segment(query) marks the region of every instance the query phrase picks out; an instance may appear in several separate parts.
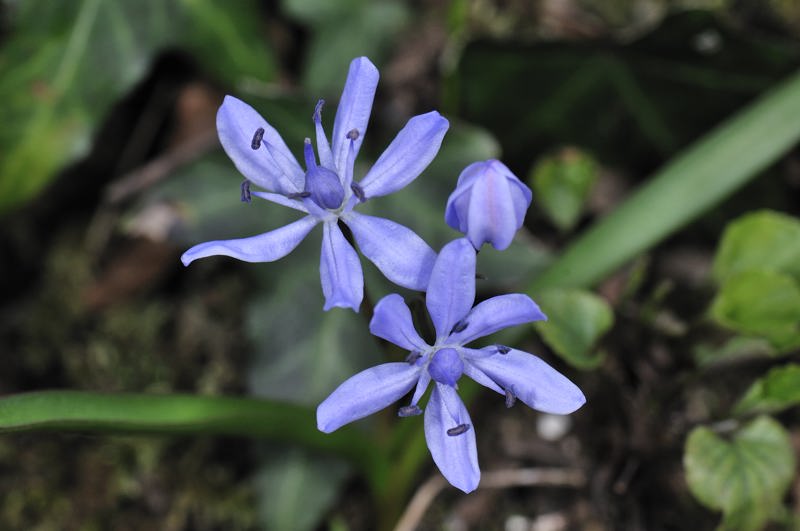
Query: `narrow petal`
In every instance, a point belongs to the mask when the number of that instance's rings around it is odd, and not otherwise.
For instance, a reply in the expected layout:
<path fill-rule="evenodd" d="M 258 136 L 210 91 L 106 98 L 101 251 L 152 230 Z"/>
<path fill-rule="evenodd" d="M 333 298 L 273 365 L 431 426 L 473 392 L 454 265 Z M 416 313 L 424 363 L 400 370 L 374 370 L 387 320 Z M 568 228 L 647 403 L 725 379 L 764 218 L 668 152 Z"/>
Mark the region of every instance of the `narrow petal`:
<path fill-rule="evenodd" d="M 321 112 L 324 104 L 324 100 L 319 100 L 314 110 L 313 119 L 315 125 L 315 129 L 317 149 L 320 159 L 320 164 L 330 169 L 335 169 L 335 165 L 332 156 L 331 148 L 321 122 Z"/>
<path fill-rule="evenodd" d="M 488 357 L 468 359 L 466 364 L 471 364 L 488 376 L 502 388 L 510 390 L 517 398 L 532 408 L 546 413 L 557 414 L 570 414 L 586 403 L 585 397 L 579 388 L 567 378 L 538 357 L 528 353 L 512 349 L 506 354 L 498 354 Z"/>
<path fill-rule="evenodd" d="M 336 171 L 343 176 L 350 142 L 346 135 L 353 129 L 358 130 L 358 137 L 354 145 L 355 153 L 358 153 L 366 131 L 379 76 L 378 69 L 365 57 L 355 58 L 351 63 L 347 78 L 336 114 L 332 140 L 332 153 Z"/>
<path fill-rule="evenodd" d="M 427 349 L 428 345 L 421 339 L 414 327 L 410 311 L 400 294 L 391 294 L 384 297 L 376 304 L 369 328 L 371 333 L 407 350 L 421 352 Z"/>
<path fill-rule="evenodd" d="M 471 190 L 467 224 L 468 228 L 467 235 L 475 248 L 479 248 L 483 243 L 490 242 L 496 250 L 504 250 L 511 244 L 514 234 L 518 230 L 517 217 L 508 181 L 505 176 L 495 171 L 491 167 L 485 173 L 484 178 L 475 180 Z"/>
<path fill-rule="evenodd" d="M 466 344 L 473 340 L 512 326 L 547 319 L 536 303 L 525 294 L 507 294 L 493 297 L 483 301 L 474 307 L 465 318 L 467 325 L 462 331 L 452 334 L 448 341 L 460 344 Z"/>
<path fill-rule="evenodd" d="M 251 106 L 232 96 L 226 96 L 217 114 L 217 128 L 219 137 L 224 149 L 237 168 L 247 179 L 266 190 L 282 193 L 289 193 L 302 190 L 302 186 L 298 187 L 302 182 L 304 173 L 278 132 L 261 117 Z M 284 175 L 267 150 L 260 146 L 254 150 L 252 146 L 255 133 L 260 128 L 264 130 L 261 142 L 269 143 L 276 152 L 282 155 L 291 171 L 291 175 Z"/>
<path fill-rule="evenodd" d="M 358 373 L 344 382 L 317 407 L 317 424 L 320 431 L 329 433 L 348 423 L 368 416 L 394 403 L 413 388 L 421 368 L 402 362 L 396 362 L 379 365 Z"/>
<path fill-rule="evenodd" d="M 187 266 L 196 259 L 217 255 L 228 256 L 247 262 L 269 262 L 277 260 L 289 254 L 305 237 L 316 224 L 318 220 L 310 215 L 280 228 L 257 236 L 240 239 L 212 241 L 193 246 L 182 255 L 181 260 Z"/>
<path fill-rule="evenodd" d="M 469 362 L 464 364 L 464 374 L 476 382 L 503 395 L 505 392 L 497 383 L 479 369 Z"/>
<path fill-rule="evenodd" d="M 361 252 L 391 281 L 400 286 L 417 290 L 426 290 L 436 256 L 434 252 L 421 238 L 408 228 L 386 219 L 351 212 L 343 213 L 342 218 L 351 230 Z"/>
<path fill-rule="evenodd" d="M 335 221 L 324 223 L 320 269 L 320 275 L 323 293 L 325 298 L 324 312 L 334 307 L 352 308 L 357 313 L 363 297 L 363 275 L 358 255 L 345 238 Z"/>
<path fill-rule="evenodd" d="M 297 210 L 308 213 L 308 210 L 302 202 L 296 199 L 291 199 L 283 195 L 274 193 L 253 191 L 252 190 L 251 195 L 291 208 Z"/>
<path fill-rule="evenodd" d="M 438 152 L 443 138 L 449 126 L 449 122 L 435 111 L 413 117 L 409 121 L 375 163 L 360 183 L 367 198 L 386 195 L 403 188 L 419 176 L 431 162 Z"/>
<path fill-rule="evenodd" d="M 480 471 L 478 463 L 474 428 L 468 413 L 453 387 L 436 383 L 425 411 L 424 426 L 426 441 L 434 461 L 444 477 L 454 486 L 467 493 L 476 489 L 480 480 Z M 448 435 L 448 431 L 463 425 L 468 427 L 466 431 L 457 435 Z"/>
<path fill-rule="evenodd" d="M 471 187 L 474 181 L 481 176 L 484 170 L 486 163 L 485 161 L 471 163 L 462 171 L 458 178 L 456 188 L 449 197 L 446 205 L 445 220 L 450 227 L 463 233 L 466 233 L 468 228 L 467 224 L 468 220 L 466 214 L 469 210 L 469 206 Z"/>
<path fill-rule="evenodd" d="M 475 281 L 476 253 L 469 241 L 464 238 L 460 238 L 445 245 L 437 258 L 432 271 L 426 297 L 426 304 L 430 315 L 435 327 L 437 339 L 445 338 L 450 334 L 456 324 L 466 317 L 472 307 L 475 297 Z"/>
<path fill-rule="evenodd" d="M 419 379 L 416 386 L 412 397 L 411 404 L 416 406 L 422 398 L 430 383 L 431 379 L 430 373 L 426 370 L 420 371 Z"/>

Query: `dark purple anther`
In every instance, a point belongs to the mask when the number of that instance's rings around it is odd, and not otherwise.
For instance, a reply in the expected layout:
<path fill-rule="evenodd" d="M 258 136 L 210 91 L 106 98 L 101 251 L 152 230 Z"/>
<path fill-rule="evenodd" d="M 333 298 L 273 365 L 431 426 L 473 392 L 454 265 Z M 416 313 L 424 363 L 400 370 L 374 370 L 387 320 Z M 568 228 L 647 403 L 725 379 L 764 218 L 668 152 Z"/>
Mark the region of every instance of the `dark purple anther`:
<path fill-rule="evenodd" d="M 414 351 L 414 352 L 409 353 L 405 360 L 408 364 L 414 365 L 422 356 L 422 354 L 418 352 Z"/>
<path fill-rule="evenodd" d="M 399 407 L 398 414 L 399 417 L 405 417 L 416 416 L 422 414 L 422 410 L 418 406 L 414 405 L 407 406 Z"/>
<path fill-rule="evenodd" d="M 511 408 L 515 403 L 516 401 L 516 397 L 514 393 L 509 389 L 505 389 L 505 404 L 507 408 Z"/>
<path fill-rule="evenodd" d="M 264 128 L 259 127 L 255 132 L 251 142 L 251 147 L 253 150 L 257 150 L 261 147 L 261 143 L 265 132 Z"/>
<path fill-rule="evenodd" d="M 487 278 L 486 276 L 480 273 L 476 273 L 475 277 L 477 281 L 478 280 L 486 280 Z"/>
<path fill-rule="evenodd" d="M 241 183 L 241 202 L 251 203 L 250 181 L 246 179 Z"/>
<path fill-rule="evenodd" d="M 509 347 L 502 345 L 496 345 L 495 347 L 498 353 L 502 355 L 508 354 L 511 351 L 510 347 Z"/>
<path fill-rule="evenodd" d="M 471 426 L 468 424 L 461 424 L 453 428 L 448 429 L 446 432 L 448 436 L 457 436 L 467 432 Z"/>
<path fill-rule="evenodd" d="M 451 335 L 455 333 L 458 333 L 463 331 L 467 328 L 468 324 L 469 323 L 465 320 L 459 320 L 453 327 L 450 333 Z"/>
<path fill-rule="evenodd" d="M 351 189 L 358 200 L 362 203 L 366 201 L 366 197 L 363 188 L 357 183 L 351 183 Z"/>
<path fill-rule="evenodd" d="M 354 141 L 358 139 L 359 137 L 359 133 L 357 129 L 352 129 L 347 133 L 346 137 L 351 140 Z"/>

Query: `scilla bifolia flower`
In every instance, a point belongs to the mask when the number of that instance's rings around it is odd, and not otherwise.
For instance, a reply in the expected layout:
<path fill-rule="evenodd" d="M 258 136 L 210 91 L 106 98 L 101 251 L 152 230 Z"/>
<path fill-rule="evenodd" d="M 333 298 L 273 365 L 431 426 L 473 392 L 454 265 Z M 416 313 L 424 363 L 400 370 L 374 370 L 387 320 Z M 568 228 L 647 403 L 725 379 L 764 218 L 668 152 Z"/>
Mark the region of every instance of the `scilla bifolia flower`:
<path fill-rule="evenodd" d="M 401 286 L 418 290 L 425 290 L 435 258 L 433 250 L 410 229 L 386 219 L 355 213 L 354 207 L 369 199 L 393 193 L 413 181 L 428 165 L 437 153 L 449 123 L 436 111 L 412 117 L 359 183 L 353 180 L 354 162 L 366 131 L 379 75 L 374 65 L 365 56 L 352 61 L 335 119 L 332 140 L 330 144 L 321 124 L 322 100 L 317 105 L 313 115 L 316 132 L 317 161 L 310 139 L 306 139 L 304 147 L 305 171 L 301 168 L 277 131 L 247 104 L 228 95 L 217 114 L 218 135 L 225 151 L 246 179 L 242 186 L 242 200 L 248 202 L 254 196 L 304 212 L 306 216 L 281 228 L 250 238 L 207 242 L 194 246 L 182 255 L 185 266 L 197 259 L 214 255 L 224 255 L 250 262 L 270 262 L 284 257 L 295 248 L 318 223 L 323 223 L 323 233 L 320 272 L 326 310 L 336 306 L 358 310 L 363 296 L 363 277 L 359 258 L 337 225 L 340 220 L 348 226 L 362 253 L 379 268 L 388 279 Z M 251 183 L 267 191 L 250 191 Z"/>
<path fill-rule="evenodd" d="M 431 381 L 435 384 L 425 411 L 424 428 L 427 444 L 436 465 L 451 484 L 465 492 L 475 490 L 480 479 L 474 430 L 468 413 L 457 393 L 457 382 L 463 374 L 504 396 L 506 406 L 511 407 L 517 399 L 534 409 L 555 414 L 569 414 L 585 403 L 584 395 L 572 382 L 536 356 L 500 345 L 492 345 L 479 349 L 467 348 L 466 344 L 510 326 L 546 319 L 540 309 L 528 296 L 521 294 L 500 295 L 486 300 L 473 307 L 475 296 L 475 252 L 470 242 L 462 238 L 445 245 L 434 264 L 426 297 L 426 305 L 437 333 L 434 345 L 426 344 L 413 327 L 410 311 L 399 294 L 390 294 L 376 304 L 370 327 L 371 333 L 410 351 L 405 362 L 385 363 L 359 373 L 342 383 L 317 409 L 318 428 L 326 433 L 385 408 L 413 389 L 410 405 L 399 408 L 398 415 L 404 417 L 423 413 L 418 404 Z"/>
<path fill-rule="evenodd" d="M 463 170 L 459 177 L 455 191 L 449 196 L 446 208 L 445 219 L 448 225 L 465 234 L 477 250 L 488 241 L 496 250 L 504 250 L 509 246 L 517 230 L 522 226 L 526 212 L 531 202 L 532 194 L 530 189 L 523 183 L 499 160 L 489 160 L 473 163 Z"/>

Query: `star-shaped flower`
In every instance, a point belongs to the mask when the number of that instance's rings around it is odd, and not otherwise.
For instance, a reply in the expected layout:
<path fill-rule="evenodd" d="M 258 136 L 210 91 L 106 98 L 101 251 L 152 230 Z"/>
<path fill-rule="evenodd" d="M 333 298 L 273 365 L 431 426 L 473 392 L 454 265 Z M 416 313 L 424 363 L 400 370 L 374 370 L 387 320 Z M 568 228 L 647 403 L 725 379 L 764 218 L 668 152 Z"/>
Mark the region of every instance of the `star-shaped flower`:
<path fill-rule="evenodd" d="M 318 223 L 323 223 L 323 232 L 320 273 L 326 311 L 335 306 L 358 309 L 363 297 L 363 274 L 358 256 L 337 225 L 340 220 L 348 226 L 362 253 L 379 268 L 388 279 L 401 286 L 418 290 L 426 288 L 435 257 L 434 251 L 413 231 L 390 220 L 356 213 L 353 209 L 361 202 L 397 191 L 409 184 L 424 170 L 436 155 L 449 125 L 448 121 L 435 111 L 412 117 L 359 183 L 353 180 L 354 162 L 366 131 L 379 75 L 374 65 L 365 56 L 352 61 L 335 119 L 332 140 L 330 145 L 321 122 L 322 100 L 318 103 L 313 115 L 316 130 L 317 162 L 310 139 L 306 139 L 304 148 L 305 172 L 299 165 L 278 132 L 247 104 L 228 95 L 217 114 L 218 135 L 225 151 L 246 179 L 242 186 L 242 201 L 248 201 L 254 196 L 304 212 L 306 216 L 281 228 L 249 238 L 206 242 L 192 247 L 182 255 L 185 266 L 197 259 L 214 255 L 224 255 L 250 262 L 268 262 L 278 260 L 292 251 Z M 267 191 L 250 191 L 250 182 Z"/>
<path fill-rule="evenodd" d="M 474 430 L 468 413 L 457 393 L 457 382 L 463 374 L 504 396 L 507 407 L 511 407 L 517 399 L 534 409 L 553 414 L 569 414 L 586 402 L 583 393 L 571 381 L 534 355 L 499 345 L 493 345 L 479 349 L 467 348 L 466 344 L 510 326 L 547 319 L 534 302 L 524 294 L 499 295 L 473 306 L 475 295 L 475 250 L 465 237 L 446 244 L 436 259 L 426 297 L 426 305 L 437 333 L 434 345 L 427 344 L 414 329 L 409 308 L 398 294 L 385 296 L 376 306 L 369 331 L 411 352 L 405 362 L 385 363 L 363 371 L 343 382 L 317 409 L 318 429 L 329 433 L 348 423 L 383 409 L 414 389 L 410 405 L 401 407 L 397 413 L 402 417 L 422 414 L 418 403 L 433 379 L 434 385 L 425 412 L 424 427 L 427 444 L 436 465 L 451 484 L 465 492 L 476 489 L 480 479 Z"/>

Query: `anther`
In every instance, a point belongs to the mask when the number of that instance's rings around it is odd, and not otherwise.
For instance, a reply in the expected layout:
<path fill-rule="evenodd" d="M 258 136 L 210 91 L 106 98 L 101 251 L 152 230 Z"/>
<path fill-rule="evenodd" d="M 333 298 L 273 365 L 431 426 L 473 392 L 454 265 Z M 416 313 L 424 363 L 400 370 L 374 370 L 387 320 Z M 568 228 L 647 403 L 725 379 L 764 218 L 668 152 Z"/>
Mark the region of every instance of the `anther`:
<path fill-rule="evenodd" d="M 505 392 L 505 404 L 506 408 L 510 408 L 515 404 L 516 400 L 516 396 L 510 389 L 506 389 Z"/>
<path fill-rule="evenodd" d="M 351 189 L 358 200 L 362 203 L 366 201 L 366 197 L 363 188 L 357 183 L 351 183 Z"/>
<path fill-rule="evenodd" d="M 259 127 L 255 132 L 251 142 L 251 147 L 253 150 L 257 150 L 261 147 L 261 143 L 265 132 L 264 128 Z"/>
<path fill-rule="evenodd" d="M 311 195 L 310 192 L 304 191 L 301 192 L 291 193 L 286 196 L 290 199 L 301 199 L 309 197 Z"/>
<path fill-rule="evenodd" d="M 466 329 L 469 323 L 465 320 L 459 320 L 453 327 L 450 333 L 452 336 L 452 334 L 461 332 Z"/>
<path fill-rule="evenodd" d="M 352 129 L 347 133 L 346 137 L 351 140 L 354 141 L 358 139 L 359 137 L 359 131 L 356 129 Z"/>
<path fill-rule="evenodd" d="M 487 278 L 486 276 L 480 273 L 476 273 L 475 277 L 477 281 L 478 280 L 486 280 Z"/>
<path fill-rule="evenodd" d="M 418 352 L 414 351 L 410 353 L 409 353 L 407 357 L 405 358 L 405 362 L 409 363 L 410 365 L 414 365 L 422 356 L 422 354 Z"/>
<path fill-rule="evenodd" d="M 398 414 L 399 417 L 405 417 L 416 416 L 422 414 L 422 410 L 416 405 L 411 405 L 407 406 L 399 407 Z"/>
<path fill-rule="evenodd" d="M 241 184 L 241 202 L 251 203 L 251 195 L 250 184 L 251 184 L 249 180 L 245 179 Z"/>
<path fill-rule="evenodd" d="M 498 353 L 502 355 L 508 354 L 510 352 L 511 348 L 503 345 L 495 345 L 497 352 Z"/>
<path fill-rule="evenodd" d="M 453 428 L 448 429 L 446 432 L 448 436 L 457 436 L 467 432 L 471 426 L 468 424 L 461 424 Z"/>

